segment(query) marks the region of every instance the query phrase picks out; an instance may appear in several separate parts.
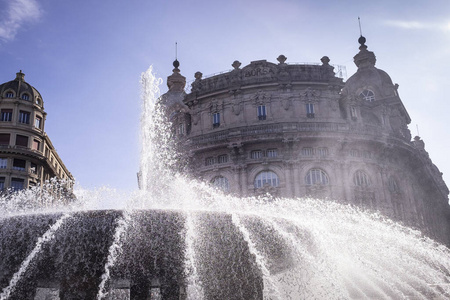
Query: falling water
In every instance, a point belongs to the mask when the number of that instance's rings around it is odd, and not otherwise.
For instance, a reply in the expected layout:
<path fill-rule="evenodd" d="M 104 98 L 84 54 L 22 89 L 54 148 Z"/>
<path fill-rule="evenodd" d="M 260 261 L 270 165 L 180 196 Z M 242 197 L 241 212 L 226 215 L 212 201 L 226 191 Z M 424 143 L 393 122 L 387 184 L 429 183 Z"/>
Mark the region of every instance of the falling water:
<path fill-rule="evenodd" d="M 48 251 L 46 260 L 60 273 L 46 274 L 48 280 L 60 281 L 62 293 L 78 296 L 76 288 L 91 284 L 93 291 L 88 298 L 104 299 L 108 297 L 110 283 L 116 279 L 139 280 L 146 289 L 155 289 L 146 282 L 159 275 L 162 282 L 186 287 L 188 299 L 325 299 L 450 299 L 450 250 L 414 230 L 396 223 L 377 214 L 327 200 L 304 198 L 286 199 L 239 198 L 223 194 L 201 181 L 189 179 L 173 171 L 177 156 L 172 147 L 171 131 L 157 100 L 160 82 L 150 69 L 142 75 L 142 152 L 139 179 L 141 190 L 133 196 L 124 199 L 134 211 L 112 211 L 100 210 L 114 192 L 100 190 L 95 204 L 84 206 L 92 210 L 78 213 L 77 222 L 67 231 L 75 237 L 55 233 L 70 215 L 65 213 L 41 236 L 29 255 L 0 275 L 0 282 L 4 287 L 0 299 L 5 300 L 19 291 L 18 282 L 28 274 L 36 271 L 29 265 L 41 251 L 43 245 L 53 239 L 60 244 Z M 23 221 L 24 226 L 15 232 L 14 213 L 0 219 L 3 226 L 0 246 L 16 245 L 8 236 L 33 240 L 33 219 Z M 15 250 L 1 248 L 0 268 L 10 261 L 14 261 Z M 0 200 L 0 212 L 11 210 L 11 203 Z M 32 197 L 28 195 L 23 200 L 16 199 L 14 203 L 32 203 Z M 55 262 L 51 252 L 65 260 Z M 92 193 L 85 192 L 81 198 L 92 198 Z"/>
<path fill-rule="evenodd" d="M 99 290 L 97 296 L 98 300 L 104 299 L 108 294 L 108 293 L 105 289 L 107 283 L 110 279 L 111 273 L 111 269 L 115 264 L 118 258 L 122 251 L 122 245 L 124 237 L 130 223 L 131 217 L 128 211 L 124 211 L 123 216 L 117 220 L 117 226 L 114 234 L 114 238 L 113 242 L 109 248 L 107 262 L 104 268 L 104 272 L 102 276 L 102 280 L 99 286 Z"/>
<path fill-rule="evenodd" d="M 8 299 L 19 281 L 28 268 L 30 264 L 36 256 L 36 255 L 40 253 L 42 246 L 46 243 L 51 241 L 54 237 L 55 233 L 61 226 L 70 215 L 69 214 L 65 214 L 57 220 L 43 235 L 43 236 L 39 238 L 34 248 L 24 261 L 22 263 L 19 270 L 14 274 L 7 287 L 3 289 L 2 293 L 0 295 L 0 300 L 4 300 Z"/>
<path fill-rule="evenodd" d="M 145 191 L 150 190 L 148 185 L 151 181 L 150 177 L 152 173 L 151 168 L 158 162 L 154 154 L 158 151 L 157 146 L 154 142 L 156 139 L 155 125 L 157 121 L 154 114 L 156 102 L 160 94 L 159 86 L 162 82 L 162 78 L 157 78 L 153 73 L 153 69 L 151 65 L 148 70 L 141 74 L 141 88 L 142 86 L 141 95 L 142 100 L 141 127 L 141 156 L 139 180 L 141 189 Z"/>
<path fill-rule="evenodd" d="M 282 300 L 280 293 L 277 288 L 273 281 L 273 278 L 270 273 L 266 266 L 266 260 L 259 252 L 252 240 L 250 236 L 250 232 L 242 225 L 240 219 L 234 212 L 232 215 L 232 221 L 235 226 L 239 229 L 242 234 L 245 241 L 247 242 L 249 250 L 254 256 L 257 264 L 261 271 L 262 271 L 264 283 L 264 294 L 266 299 L 277 300 Z"/>
<path fill-rule="evenodd" d="M 187 293 L 188 299 L 194 299 L 203 300 L 204 298 L 200 280 L 199 281 L 197 265 L 194 242 L 197 237 L 192 212 L 187 212 L 186 221 L 186 272 L 188 285 L 187 288 Z"/>

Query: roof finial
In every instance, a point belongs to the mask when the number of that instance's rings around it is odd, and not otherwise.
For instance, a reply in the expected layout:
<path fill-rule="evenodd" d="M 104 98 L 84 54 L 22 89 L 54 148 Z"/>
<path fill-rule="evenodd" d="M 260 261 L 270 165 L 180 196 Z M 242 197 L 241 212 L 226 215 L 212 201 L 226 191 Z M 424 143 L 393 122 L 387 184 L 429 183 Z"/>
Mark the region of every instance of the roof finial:
<path fill-rule="evenodd" d="M 360 30 L 360 36 L 362 36 L 362 32 L 360 18 L 358 15 L 359 28 Z"/>
<path fill-rule="evenodd" d="M 358 42 L 359 42 L 361 46 L 359 48 L 360 50 L 365 49 L 367 49 L 367 46 L 365 45 L 366 39 L 362 34 L 361 23 L 360 21 L 360 17 L 358 17 L 358 20 L 360 32 L 360 36 L 358 40 Z"/>
<path fill-rule="evenodd" d="M 177 59 L 177 42 L 175 42 L 175 62 L 174 60 L 173 65 L 175 69 L 173 70 L 174 72 L 177 71 L 179 72 L 179 69 L 178 68 L 180 64 L 178 60 Z"/>
<path fill-rule="evenodd" d="M 25 74 L 21 72 L 23 71 L 21 70 L 17 73 L 16 74 L 16 79 L 14 80 L 23 81 L 24 81 L 24 78 Z"/>

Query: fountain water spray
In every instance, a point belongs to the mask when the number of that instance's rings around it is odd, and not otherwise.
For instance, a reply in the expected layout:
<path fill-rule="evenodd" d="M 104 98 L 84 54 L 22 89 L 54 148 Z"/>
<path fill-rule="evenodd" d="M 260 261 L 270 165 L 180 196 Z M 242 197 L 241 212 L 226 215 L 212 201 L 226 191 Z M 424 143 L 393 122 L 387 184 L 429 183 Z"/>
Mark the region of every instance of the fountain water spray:
<path fill-rule="evenodd" d="M 24 211 L 17 207 L 17 213 L 8 201 L 0 202 L 0 211 L 12 212 L 0 220 L 2 226 L 0 272 L 0 279 L 3 289 L 0 299 L 5 300 L 14 294 L 23 295 L 17 285 L 24 278 L 31 281 L 23 289 L 33 287 L 41 273 L 25 275 L 37 271 L 29 267 L 46 243 L 55 238 L 55 244 L 42 260 L 50 265 L 46 280 L 58 281 L 61 294 L 68 298 L 103 299 L 108 298 L 110 283 L 116 279 L 125 279 L 130 283 L 129 290 L 143 298 L 150 294 L 149 290 L 158 289 L 162 298 L 179 297 L 185 289 L 187 299 L 386 299 L 413 298 L 417 299 L 450 298 L 450 250 L 415 231 L 374 213 L 330 201 L 306 198 L 289 199 L 267 198 L 240 198 L 224 194 L 201 181 L 192 180 L 176 171 L 178 155 L 175 150 L 170 123 L 158 98 L 160 81 L 150 69 L 142 75 L 142 152 L 139 179 L 141 191 L 127 200 L 133 211 L 98 210 L 106 201 L 97 201 L 77 214 L 76 222 L 67 227 L 67 235 L 55 234 L 70 214 L 64 214 L 45 232 L 22 262 L 15 263 L 15 239 L 32 239 L 38 235 L 32 229 L 36 220 L 27 216 L 14 223 Z M 101 190 L 94 193 L 84 192 L 81 198 L 98 197 L 110 198 L 112 191 Z M 24 202 L 19 199 L 13 203 L 30 203 L 32 197 L 26 196 Z M 44 224 L 53 218 L 43 214 L 40 218 Z M 17 230 L 14 224 L 27 224 Z"/>

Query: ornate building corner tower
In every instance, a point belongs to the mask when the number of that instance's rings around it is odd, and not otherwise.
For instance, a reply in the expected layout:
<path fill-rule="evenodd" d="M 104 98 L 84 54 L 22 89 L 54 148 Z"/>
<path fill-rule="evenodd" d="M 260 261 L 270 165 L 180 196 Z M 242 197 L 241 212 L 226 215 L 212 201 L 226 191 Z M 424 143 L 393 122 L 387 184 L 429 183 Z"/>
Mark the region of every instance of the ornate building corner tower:
<path fill-rule="evenodd" d="M 50 139 L 44 130 L 46 115 L 43 99 L 39 92 L 24 80 L 25 74 L 20 71 L 16 75 L 15 79 L 0 85 L 0 190 L 8 189 L 19 190 L 40 184 L 54 177 L 73 181 L 73 177 L 58 155 Z"/>
<path fill-rule="evenodd" d="M 195 177 L 206 181 L 228 193 L 243 196 L 270 194 L 276 197 L 304 197 L 327 198 L 378 211 L 392 218 L 421 229 L 431 237 L 450 244 L 450 209 L 448 203 L 448 190 L 437 167 L 432 163 L 425 150 L 423 141 L 417 136 L 412 142 L 408 126 L 411 120 L 398 94 L 398 85 L 394 84 L 387 73 L 375 67 L 375 54 L 367 50 L 366 39 L 361 35 L 359 51 L 353 58 L 359 70 L 345 82 L 335 72 L 327 55 L 321 58 L 321 64 L 288 64 L 285 55 L 279 55 L 277 64 L 261 59 L 241 68 L 240 61 L 233 61 L 231 71 L 206 78 L 197 71 L 189 93 L 183 93 L 184 80 L 176 66 L 173 75 L 168 78 L 169 92 L 162 96 L 169 113 L 177 140 L 189 154 L 189 172 Z"/>

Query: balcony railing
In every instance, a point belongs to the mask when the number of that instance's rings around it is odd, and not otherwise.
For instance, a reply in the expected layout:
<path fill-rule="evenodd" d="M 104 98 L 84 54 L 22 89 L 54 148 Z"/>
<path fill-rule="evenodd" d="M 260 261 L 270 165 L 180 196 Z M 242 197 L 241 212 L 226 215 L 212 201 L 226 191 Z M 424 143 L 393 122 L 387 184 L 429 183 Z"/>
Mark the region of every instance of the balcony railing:
<path fill-rule="evenodd" d="M 223 142 L 232 136 L 234 138 L 241 136 L 267 135 L 291 132 L 334 132 L 377 135 L 378 136 L 383 135 L 383 130 L 381 127 L 372 125 L 353 125 L 345 123 L 319 123 L 304 122 L 300 123 L 288 123 L 268 124 L 264 124 L 253 126 L 233 128 L 207 134 L 196 136 L 189 139 L 193 144 L 199 144 L 219 142 Z"/>

